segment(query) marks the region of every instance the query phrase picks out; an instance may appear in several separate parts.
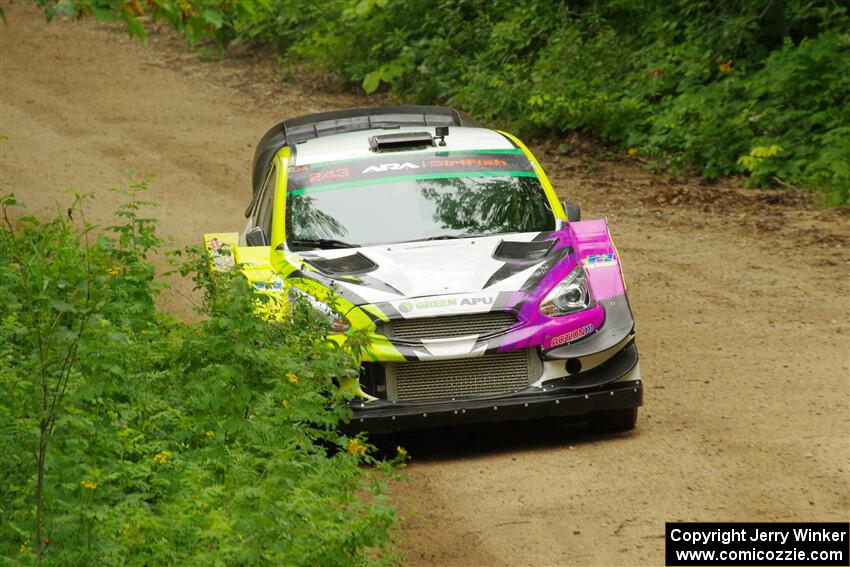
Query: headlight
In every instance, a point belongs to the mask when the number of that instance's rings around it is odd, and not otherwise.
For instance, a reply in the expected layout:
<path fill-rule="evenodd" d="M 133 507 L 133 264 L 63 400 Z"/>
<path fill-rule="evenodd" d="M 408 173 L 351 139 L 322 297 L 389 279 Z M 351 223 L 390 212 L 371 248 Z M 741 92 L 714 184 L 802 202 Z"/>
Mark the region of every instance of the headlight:
<path fill-rule="evenodd" d="M 556 317 L 565 315 L 585 309 L 591 304 L 591 298 L 585 273 L 581 265 L 577 265 L 564 279 L 549 292 L 540 304 L 540 311 L 547 316 Z"/>
<path fill-rule="evenodd" d="M 336 312 L 328 305 L 305 292 L 292 286 L 289 290 L 289 301 L 293 305 L 300 299 L 306 300 L 312 307 L 321 313 L 327 318 L 331 330 L 336 333 L 343 333 L 348 330 L 350 326 L 346 319 Z"/>

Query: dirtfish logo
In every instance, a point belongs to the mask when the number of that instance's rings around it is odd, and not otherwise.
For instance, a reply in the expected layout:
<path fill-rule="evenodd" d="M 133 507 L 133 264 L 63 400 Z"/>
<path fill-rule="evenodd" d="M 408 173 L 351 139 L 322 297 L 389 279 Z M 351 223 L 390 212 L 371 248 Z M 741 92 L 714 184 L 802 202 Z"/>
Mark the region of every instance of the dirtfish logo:
<path fill-rule="evenodd" d="M 363 170 L 362 173 L 376 173 L 409 169 L 418 169 L 420 166 L 410 162 L 404 162 L 400 163 L 391 163 L 372 165 Z"/>

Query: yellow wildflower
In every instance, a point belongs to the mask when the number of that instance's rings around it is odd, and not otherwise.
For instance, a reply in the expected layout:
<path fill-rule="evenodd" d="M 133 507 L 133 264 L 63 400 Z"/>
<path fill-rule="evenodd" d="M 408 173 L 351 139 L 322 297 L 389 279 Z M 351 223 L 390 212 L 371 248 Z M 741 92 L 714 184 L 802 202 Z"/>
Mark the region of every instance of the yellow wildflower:
<path fill-rule="evenodd" d="M 633 157 L 637 155 L 637 153 L 638 153 L 636 148 L 629 148 L 627 151 L 627 153 L 629 157 Z"/>
<path fill-rule="evenodd" d="M 719 65 L 718 69 L 720 73 L 727 74 L 733 71 L 733 59 L 728 59 Z"/>
<path fill-rule="evenodd" d="M 89 490 L 95 490 L 97 486 L 96 482 L 89 480 L 87 480 L 82 482 L 83 487 Z"/>
<path fill-rule="evenodd" d="M 107 270 L 107 274 L 108 274 L 113 277 L 116 277 L 122 273 L 122 269 L 120 265 L 115 265 L 113 266 Z"/>
<path fill-rule="evenodd" d="M 288 400 L 284 399 L 283 401 L 282 399 L 282 405 L 287 408 L 289 407 L 289 403 Z"/>
<path fill-rule="evenodd" d="M 155 460 L 161 465 L 165 465 L 167 461 L 171 454 L 168 450 L 164 450 L 154 456 L 154 460 Z"/>
<path fill-rule="evenodd" d="M 408 453 L 406 449 L 405 448 L 401 446 L 397 446 L 397 453 L 400 458 L 405 459 L 408 457 Z"/>
<path fill-rule="evenodd" d="M 288 372 L 286 376 L 289 382 L 294 384 L 298 382 L 298 377 L 292 372 Z"/>
<path fill-rule="evenodd" d="M 213 438 L 215 435 L 216 434 L 212 431 L 206 431 L 205 434 L 205 436 L 209 439 Z"/>
<path fill-rule="evenodd" d="M 358 439 L 354 438 L 349 441 L 348 448 L 348 452 L 356 456 L 365 456 L 367 450 L 366 446 L 361 443 Z"/>

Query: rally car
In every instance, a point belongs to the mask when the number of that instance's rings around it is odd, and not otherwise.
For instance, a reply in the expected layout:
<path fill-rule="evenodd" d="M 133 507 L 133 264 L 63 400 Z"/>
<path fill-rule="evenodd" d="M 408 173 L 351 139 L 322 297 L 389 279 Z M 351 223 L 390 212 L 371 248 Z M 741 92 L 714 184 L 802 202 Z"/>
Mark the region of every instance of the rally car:
<path fill-rule="evenodd" d="M 358 382 L 345 385 L 355 392 L 352 426 L 375 432 L 501 420 L 583 416 L 608 431 L 634 428 L 643 393 L 633 321 L 618 255 L 605 220 L 581 220 L 579 207 L 559 200 L 542 167 L 524 144 L 511 134 L 483 128 L 462 111 L 432 106 L 399 106 L 312 114 L 280 122 L 261 139 L 253 163 L 253 191 L 244 232 L 206 234 L 205 242 L 219 270 L 239 265 L 261 293 L 278 293 L 289 301 L 304 298 L 329 319 L 329 337 L 340 342 L 357 330 L 368 337 Z"/>

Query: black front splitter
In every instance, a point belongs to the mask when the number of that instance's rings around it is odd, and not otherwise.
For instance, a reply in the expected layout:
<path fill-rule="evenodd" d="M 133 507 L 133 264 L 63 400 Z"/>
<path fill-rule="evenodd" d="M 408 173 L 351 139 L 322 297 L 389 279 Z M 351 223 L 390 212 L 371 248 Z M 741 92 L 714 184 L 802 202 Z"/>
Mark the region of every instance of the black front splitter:
<path fill-rule="evenodd" d="M 344 429 L 351 432 L 362 431 L 381 433 L 500 421 L 519 421 L 551 417 L 582 416 L 599 410 L 628 409 L 642 405 L 642 384 L 640 379 L 610 383 L 591 389 L 578 389 L 565 387 L 531 388 L 519 392 L 484 398 L 469 398 L 443 402 L 397 403 L 378 401 L 364 403 L 356 402 L 351 405 L 354 413 L 351 421 Z"/>

